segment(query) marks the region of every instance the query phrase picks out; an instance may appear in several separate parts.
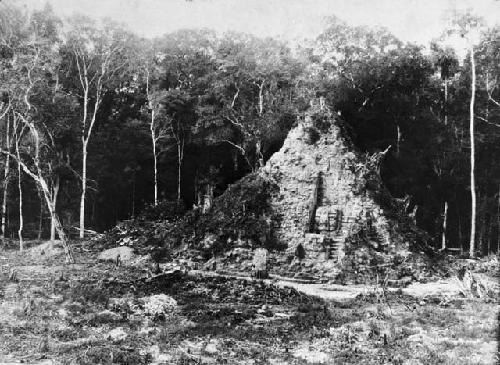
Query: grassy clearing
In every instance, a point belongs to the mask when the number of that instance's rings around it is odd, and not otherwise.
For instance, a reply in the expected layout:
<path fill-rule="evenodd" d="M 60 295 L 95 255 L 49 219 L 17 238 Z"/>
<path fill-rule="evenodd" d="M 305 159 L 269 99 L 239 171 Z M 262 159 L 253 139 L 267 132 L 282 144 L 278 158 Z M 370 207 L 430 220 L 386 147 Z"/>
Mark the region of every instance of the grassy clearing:
<path fill-rule="evenodd" d="M 460 298 L 445 300 L 438 298 L 418 299 L 392 293 L 383 299 L 373 294 L 343 304 L 328 302 L 304 295 L 294 290 L 237 279 L 226 279 L 218 277 L 195 277 L 180 275 L 147 281 L 143 271 L 95 262 L 95 253 L 86 251 L 81 245 L 76 247 L 77 265 L 62 265 L 57 254 L 34 257 L 28 252 L 20 254 L 10 250 L 2 254 L 0 280 L 0 362 L 17 361 L 34 362 L 49 359 L 65 364 L 301 364 L 309 363 L 344 364 L 496 364 L 498 336 L 497 328 L 498 303 Z M 177 300 L 177 310 L 165 316 L 151 316 L 139 311 L 141 297 L 165 293 Z"/>

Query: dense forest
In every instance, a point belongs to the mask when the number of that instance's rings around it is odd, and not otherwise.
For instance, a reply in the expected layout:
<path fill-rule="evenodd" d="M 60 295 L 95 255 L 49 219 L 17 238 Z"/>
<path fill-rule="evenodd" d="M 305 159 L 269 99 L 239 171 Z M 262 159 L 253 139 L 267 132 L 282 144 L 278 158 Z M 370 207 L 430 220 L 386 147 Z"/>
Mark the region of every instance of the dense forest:
<path fill-rule="evenodd" d="M 447 32 L 427 47 L 404 43 L 383 28 L 354 27 L 333 16 L 318 38 L 292 44 L 274 39 L 236 33 L 218 34 L 210 30 L 182 30 L 154 39 L 144 39 L 108 19 L 97 21 L 77 15 L 68 20 L 59 19 L 50 7 L 30 13 L 6 1 L 0 2 L 0 103 L 2 204 L 2 238 L 31 238 L 80 233 L 81 238 L 86 230 L 105 231 L 123 220 L 136 218 L 143 212 L 175 206 L 186 210 L 224 192 L 227 186 L 259 167 L 280 148 L 287 134 L 313 100 L 318 100 L 339 116 L 351 140 L 361 152 L 372 153 L 388 149 L 380 173 L 391 194 L 402 201 L 418 225 L 433 237 L 436 249 L 447 247 L 469 250 L 481 255 L 497 252 L 500 239 L 500 143 L 500 27 L 488 27 L 471 13 L 453 15 Z M 464 58 L 446 43 L 452 37 L 461 39 L 469 51 Z"/>

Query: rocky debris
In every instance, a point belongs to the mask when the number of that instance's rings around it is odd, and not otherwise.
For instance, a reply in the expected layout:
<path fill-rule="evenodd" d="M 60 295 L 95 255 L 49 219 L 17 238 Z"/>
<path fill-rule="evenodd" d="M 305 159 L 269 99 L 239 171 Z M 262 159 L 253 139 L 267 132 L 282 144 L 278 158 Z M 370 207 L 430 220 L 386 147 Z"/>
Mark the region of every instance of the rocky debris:
<path fill-rule="evenodd" d="M 289 365 L 289 362 L 281 359 L 275 358 L 271 358 L 267 360 L 270 365 Z"/>
<path fill-rule="evenodd" d="M 111 247 L 122 246 L 133 248 L 135 253 L 141 255 L 152 254 L 161 247 L 165 237 L 168 236 L 168 231 L 169 223 L 161 221 L 127 220 L 120 223 L 116 226 L 99 237 L 94 238 L 90 243 L 94 249 L 98 249 L 103 250 Z"/>
<path fill-rule="evenodd" d="M 411 284 L 414 280 L 413 277 L 408 276 L 404 276 L 399 279 L 393 280 L 388 280 L 387 282 L 388 286 L 393 287 L 401 288 L 406 287 Z"/>
<path fill-rule="evenodd" d="M 107 232 L 108 240 L 112 241 L 115 244 L 125 245 L 129 245 L 137 242 L 138 238 L 142 236 L 141 233 L 142 233 L 140 229 L 134 221 L 123 221 L 118 224 L 109 232 Z"/>
<path fill-rule="evenodd" d="M 85 312 L 85 306 L 80 303 L 76 301 L 69 301 L 71 302 L 66 302 L 64 305 L 64 309 L 69 312 L 75 314 L 80 314 Z"/>
<path fill-rule="evenodd" d="M 259 248 L 254 251 L 253 262 L 253 276 L 260 279 L 264 279 L 268 277 L 268 250 L 267 250 L 263 248 Z"/>
<path fill-rule="evenodd" d="M 209 233 L 205 235 L 201 242 L 201 245 L 202 249 L 206 250 L 210 250 L 216 243 L 218 241 L 218 237 L 215 234 Z"/>
<path fill-rule="evenodd" d="M 158 345 L 152 345 L 150 348 L 145 351 L 142 351 L 142 355 L 150 354 L 152 360 L 151 365 L 158 364 L 168 364 L 173 362 L 174 358 L 172 355 L 168 354 L 162 353 Z"/>
<path fill-rule="evenodd" d="M 169 296 L 164 294 L 158 294 L 156 295 L 147 296 L 139 298 L 130 297 L 114 298 L 110 298 L 108 302 L 109 311 L 104 311 L 104 314 L 111 313 L 114 317 L 119 315 L 115 313 L 129 313 L 142 316 L 147 316 L 164 319 L 176 311 L 178 307 L 176 300 Z"/>
<path fill-rule="evenodd" d="M 111 323 L 120 321 L 123 318 L 118 314 L 109 310 L 105 310 L 100 312 L 95 315 L 95 320 L 101 323 Z"/>
<path fill-rule="evenodd" d="M 113 298 L 109 298 L 108 303 L 108 308 L 113 311 L 115 312 L 128 311 L 134 306 L 133 301 L 134 303 L 134 298 L 131 296 L 123 296 L 125 297 Z"/>
<path fill-rule="evenodd" d="M 469 269 L 463 268 L 458 272 L 458 276 L 454 279 L 460 292 L 464 297 L 469 298 L 485 298 L 489 297 L 493 298 L 497 298 L 500 291 L 500 285 L 494 279 L 490 278 L 483 274 L 477 273 L 472 273 Z"/>
<path fill-rule="evenodd" d="M 165 317 L 169 315 L 174 312 L 177 308 L 177 302 L 171 297 L 164 294 L 160 294 L 141 298 L 140 301 L 143 302 L 144 313 L 147 315 L 157 317 Z"/>
<path fill-rule="evenodd" d="M 358 287 L 351 287 L 336 285 L 312 284 L 305 284 L 287 281 L 278 281 L 276 285 L 283 288 L 293 289 L 310 296 L 327 300 L 339 303 L 348 303 L 362 295 L 366 288 Z"/>
<path fill-rule="evenodd" d="M 58 317 L 64 320 L 68 319 L 70 316 L 69 311 L 63 308 L 59 308 L 56 313 L 57 313 Z"/>
<path fill-rule="evenodd" d="M 109 332 L 107 337 L 114 342 L 118 342 L 123 340 L 128 337 L 128 336 L 125 330 L 121 327 L 116 327 L 118 328 L 115 328 Z"/>
<path fill-rule="evenodd" d="M 120 247 L 116 247 L 102 251 L 99 255 L 97 260 L 107 262 L 112 262 L 118 265 L 131 266 L 137 266 L 138 262 L 144 259 L 134 253 L 134 251 L 131 247 L 124 246 Z"/>
<path fill-rule="evenodd" d="M 458 281 L 453 279 L 446 279 L 428 283 L 413 283 L 406 288 L 402 289 L 402 293 L 408 295 L 415 297 L 440 296 L 458 296 L 461 294 L 461 290 L 460 285 Z"/>
<path fill-rule="evenodd" d="M 219 351 L 219 341 L 215 339 L 211 339 L 206 345 L 204 349 L 205 353 L 212 355 L 214 355 L 218 353 Z"/>
<path fill-rule="evenodd" d="M 31 257 L 38 258 L 41 256 L 48 257 L 57 256 L 64 253 L 61 240 L 55 240 L 53 241 L 48 241 L 41 244 L 33 247 L 28 250 L 28 253 Z"/>
<path fill-rule="evenodd" d="M 199 209 L 194 209 L 177 221 L 166 224 L 162 229 L 162 242 L 171 247 L 173 256 L 180 255 L 186 256 L 204 261 L 220 256 L 235 248 L 249 248 L 253 249 L 261 247 L 269 249 L 276 248 L 272 230 L 273 219 L 269 212 L 269 202 L 270 192 L 276 187 L 261 174 L 253 173 L 244 177 L 237 183 L 228 187 L 225 193 L 215 199 L 210 211 L 204 214 Z"/>
<path fill-rule="evenodd" d="M 116 262 L 119 257 L 122 262 L 129 261 L 130 261 L 135 258 L 135 255 L 133 249 L 129 247 L 117 247 L 109 249 L 108 249 L 104 251 L 99 254 L 98 259 L 101 261 L 109 261 Z"/>
<path fill-rule="evenodd" d="M 18 283 L 8 283 L 3 289 L 3 297 L 7 300 L 11 300 L 19 297 L 20 295 L 20 287 Z"/>
<path fill-rule="evenodd" d="M 309 364 L 331 364 L 333 360 L 331 356 L 325 352 L 316 350 L 312 350 L 307 347 L 299 348 L 293 352 L 293 356 L 302 360 Z"/>

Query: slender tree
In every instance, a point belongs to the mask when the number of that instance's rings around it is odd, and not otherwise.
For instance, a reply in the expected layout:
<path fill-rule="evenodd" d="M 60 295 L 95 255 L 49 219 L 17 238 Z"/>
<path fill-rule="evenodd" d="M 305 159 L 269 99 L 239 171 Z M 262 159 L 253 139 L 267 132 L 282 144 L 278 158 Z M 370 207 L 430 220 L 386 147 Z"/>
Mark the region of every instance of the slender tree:
<path fill-rule="evenodd" d="M 153 164 L 154 184 L 153 188 L 154 196 L 154 205 L 158 205 L 158 158 L 161 151 L 159 148 L 159 143 L 165 140 L 168 136 L 168 129 L 165 120 L 164 115 L 161 115 L 162 111 L 162 101 L 166 94 L 166 90 L 161 90 L 158 86 L 158 68 L 155 60 L 156 56 L 154 49 L 147 53 L 147 58 L 141 61 L 146 85 L 146 90 L 147 108 L 149 115 L 149 126 L 151 141 L 153 160 Z"/>
<path fill-rule="evenodd" d="M 474 257 L 475 255 L 476 223 L 477 205 L 476 199 L 475 166 L 475 153 L 474 122 L 475 116 L 474 112 L 476 89 L 476 70 L 474 54 L 474 46 L 471 44 L 469 53 L 471 65 L 471 91 L 469 115 L 469 129 L 471 149 L 470 156 L 470 178 L 471 200 L 471 227 L 469 253 L 470 257 Z"/>
<path fill-rule="evenodd" d="M 22 252 L 24 247 L 23 236 L 24 223 L 23 204 L 22 178 L 22 168 L 19 162 L 21 159 L 20 149 L 20 145 L 24 132 L 24 125 L 20 125 L 20 123 L 14 123 L 14 140 L 16 159 L 17 163 L 18 185 L 18 197 L 19 205 L 18 203 L 19 223 L 18 229 L 19 249 Z"/>
<path fill-rule="evenodd" d="M 68 34 L 67 49 L 71 56 L 75 69 L 76 84 L 80 91 L 80 97 L 82 106 L 81 125 L 82 169 L 82 185 L 80 201 L 79 237 L 83 239 L 85 231 L 85 204 L 87 188 L 88 146 L 107 88 L 111 88 L 117 73 L 124 68 L 125 64 L 122 52 L 124 48 L 124 32 L 113 25 L 100 27 L 88 18 L 80 17 L 75 17 L 72 22 L 73 28 Z"/>
<path fill-rule="evenodd" d="M 476 165 L 476 151 L 475 128 L 475 116 L 476 88 L 477 84 L 476 75 L 475 46 L 480 41 L 481 28 L 483 25 L 483 20 L 474 15 L 469 12 L 462 14 L 453 14 L 451 27 L 447 34 L 451 35 L 460 36 L 465 42 L 468 53 L 470 65 L 470 88 L 469 111 L 469 124 L 470 154 L 469 158 L 470 164 L 470 172 L 469 177 L 471 201 L 471 221 L 469 245 L 469 256 L 474 258 L 476 249 L 476 231 L 477 209 Z"/>
<path fill-rule="evenodd" d="M 2 153 L 11 155 L 26 174 L 32 178 L 42 192 L 50 214 L 52 222 L 54 222 L 55 228 L 61 240 L 66 256 L 68 262 L 74 263 L 74 258 L 71 250 L 69 246 L 67 238 L 56 211 L 53 201 L 54 201 L 53 192 L 50 188 L 41 163 L 41 146 L 42 138 L 38 129 L 33 122 L 31 122 L 21 115 L 19 113 L 18 116 L 29 129 L 33 146 L 32 151 L 31 160 L 33 167 L 31 167 L 19 157 L 7 151 L 2 150 Z"/>
<path fill-rule="evenodd" d="M 10 154 L 6 154 L 4 162 L 3 181 L 3 190 L 1 227 L 1 234 L 2 244 L 5 244 L 6 221 L 7 209 L 8 192 L 10 172 Z M 10 107 L 10 101 L 9 106 L 5 108 L 2 114 L 0 119 L 5 121 L 5 148 L 9 153 L 11 150 L 11 139 L 10 135 L 11 131 L 10 120 L 10 115 L 8 114 Z"/>

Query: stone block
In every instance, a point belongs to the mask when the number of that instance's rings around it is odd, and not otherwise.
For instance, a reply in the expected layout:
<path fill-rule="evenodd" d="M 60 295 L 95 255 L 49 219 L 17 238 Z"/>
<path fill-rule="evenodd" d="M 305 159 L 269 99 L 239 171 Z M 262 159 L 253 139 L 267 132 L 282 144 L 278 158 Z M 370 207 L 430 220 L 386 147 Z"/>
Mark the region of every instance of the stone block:
<path fill-rule="evenodd" d="M 263 248 L 259 248 L 254 251 L 253 259 L 253 263 L 254 271 L 256 272 L 263 271 L 267 271 L 268 251 L 268 250 Z"/>

